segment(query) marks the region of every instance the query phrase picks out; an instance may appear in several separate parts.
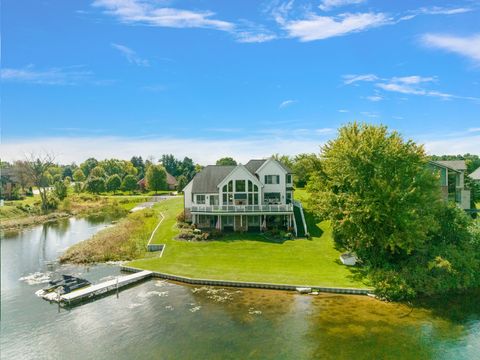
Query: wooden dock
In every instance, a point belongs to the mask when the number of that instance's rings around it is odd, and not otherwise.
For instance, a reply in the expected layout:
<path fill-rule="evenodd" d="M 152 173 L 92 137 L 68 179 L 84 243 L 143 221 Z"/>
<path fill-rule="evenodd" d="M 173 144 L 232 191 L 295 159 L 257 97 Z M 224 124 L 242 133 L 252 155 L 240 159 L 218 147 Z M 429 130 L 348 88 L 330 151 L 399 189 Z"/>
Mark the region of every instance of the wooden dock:
<path fill-rule="evenodd" d="M 102 283 L 88 286 L 64 295 L 60 295 L 60 297 L 52 300 L 69 305 L 78 302 L 84 301 L 105 294 L 109 292 L 116 291 L 121 288 L 139 281 L 143 280 L 152 276 L 152 272 L 144 270 L 133 274 L 118 277 L 118 278 L 106 281 Z"/>

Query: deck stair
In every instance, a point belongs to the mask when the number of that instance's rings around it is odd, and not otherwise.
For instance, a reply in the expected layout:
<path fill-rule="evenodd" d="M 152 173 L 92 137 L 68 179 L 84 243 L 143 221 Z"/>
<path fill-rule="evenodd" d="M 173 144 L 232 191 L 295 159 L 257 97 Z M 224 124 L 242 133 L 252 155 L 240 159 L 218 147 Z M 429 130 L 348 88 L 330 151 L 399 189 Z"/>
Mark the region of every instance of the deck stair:
<path fill-rule="evenodd" d="M 294 218 L 296 225 L 297 233 L 297 237 L 305 237 L 307 233 L 307 229 L 302 206 L 299 202 L 295 201 L 294 204 L 293 211 L 294 209 Z"/>

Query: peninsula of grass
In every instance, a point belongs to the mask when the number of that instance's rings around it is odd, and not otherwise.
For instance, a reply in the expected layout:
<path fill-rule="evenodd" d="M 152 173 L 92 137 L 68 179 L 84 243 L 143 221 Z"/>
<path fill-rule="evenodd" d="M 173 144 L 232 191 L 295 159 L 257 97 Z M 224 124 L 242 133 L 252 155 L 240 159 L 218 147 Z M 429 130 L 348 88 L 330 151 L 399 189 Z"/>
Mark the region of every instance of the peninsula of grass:
<path fill-rule="evenodd" d="M 166 245 L 162 258 L 158 257 L 131 261 L 128 265 L 137 268 L 193 278 L 223 280 L 334 287 L 367 288 L 368 284 L 357 269 L 344 266 L 339 260 L 340 252 L 335 249 L 331 229 L 328 222 L 316 223 L 310 213 L 306 212 L 307 223 L 312 238 L 276 241 L 269 240 L 260 234 L 240 233 L 228 234 L 217 240 L 201 241 L 188 241 L 174 240 L 179 231 L 176 227 L 176 217 L 183 209 L 183 198 L 174 198 L 162 202 L 155 207 L 155 212 L 161 212 L 165 217 L 154 237 L 152 243 Z M 303 198 L 305 193 L 299 193 Z"/>

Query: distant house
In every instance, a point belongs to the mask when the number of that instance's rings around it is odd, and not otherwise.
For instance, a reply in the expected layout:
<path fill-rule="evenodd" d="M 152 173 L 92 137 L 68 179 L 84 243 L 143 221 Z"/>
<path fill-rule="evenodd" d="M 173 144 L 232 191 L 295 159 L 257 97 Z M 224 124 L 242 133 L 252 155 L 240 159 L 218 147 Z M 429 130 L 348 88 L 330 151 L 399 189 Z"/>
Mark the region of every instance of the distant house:
<path fill-rule="evenodd" d="M 430 166 L 440 174 L 440 184 L 445 201 L 451 201 L 456 203 L 461 208 L 466 210 L 470 208 L 470 190 L 465 187 L 465 174 L 467 167 L 464 160 L 450 160 L 446 161 L 430 161 Z"/>
<path fill-rule="evenodd" d="M 478 168 L 470 174 L 468 176 L 474 181 L 480 183 L 480 167 Z"/>
<path fill-rule="evenodd" d="M 258 231 L 269 228 L 287 229 L 291 228 L 299 236 L 305 233 L 305 224 L 303 216 L 295 216 L 302 211 L 299 203 L 294 202 L 293 193 L 292 171 L 275 159 L 262 159 L 260 160 L 250 160 L 246 165 L 209 165 L 202 169 L 184 188 L 184 205 L 186 218 L 200 228 L 215 228 L 219 230 L 248 231 Z"/>
<path fill-rule="evenodd" d="M 166 178 L 166 179 L 168 190 L 176 190 L 178 182 L 177 181 L 175 177 L 170 174 L 171 173 L 166 172 L 167 177 Z M 137 185 L 141 188 L 139 189 L 145 190 L 147 186 L 145 177 L 143 178 L 137 182 Z"/>

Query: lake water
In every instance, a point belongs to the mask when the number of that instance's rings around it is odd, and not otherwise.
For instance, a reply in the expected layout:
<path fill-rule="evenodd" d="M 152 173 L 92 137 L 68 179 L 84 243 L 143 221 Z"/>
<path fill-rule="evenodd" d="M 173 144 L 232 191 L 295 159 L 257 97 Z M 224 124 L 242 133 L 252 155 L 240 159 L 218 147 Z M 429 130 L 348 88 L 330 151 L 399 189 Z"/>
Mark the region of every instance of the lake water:
<path fill-rule="evenodd" d="M 84 219 L 68 219 L 57 223 L 35 227 L 14 235 L 3 235 L 1 242 L 1 359 L 357 359 L 480 359 L 480 291 L 466 295 L 439 299 L 413 309 L 403 305 L 385 303 L 363 296 L 326 295 L 312 296 L 286 292 L 228 288 L 195 287 L 155 280 L 150 280 L 120 292 L 119 297 L 112 295 L 69 309 L 62 309 L 35 296 L 34 292 L 46 285 L 43 281 L 62 273 L 76 274 L 95 282 L 120 274 L 118 265 L 102 265 L 91 267 L 48 265 L 69 246 L 88 237 L 108 225 L 109 221 L 95 221 Z"/>

